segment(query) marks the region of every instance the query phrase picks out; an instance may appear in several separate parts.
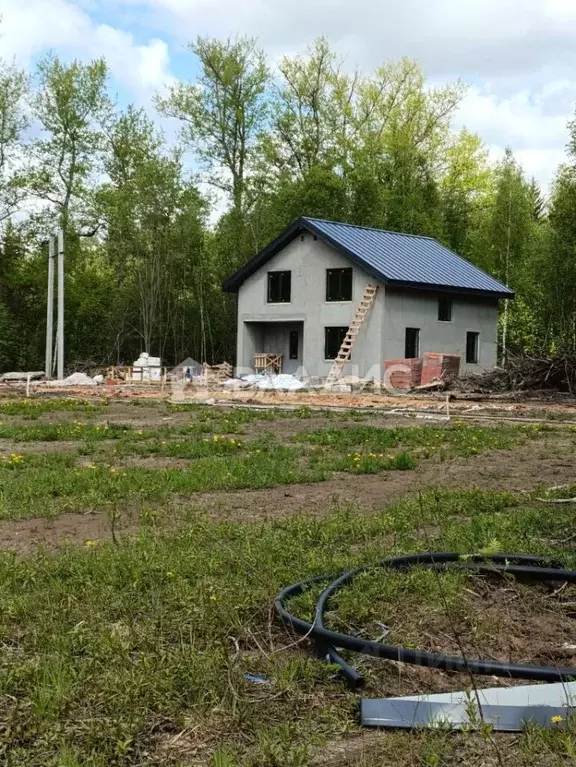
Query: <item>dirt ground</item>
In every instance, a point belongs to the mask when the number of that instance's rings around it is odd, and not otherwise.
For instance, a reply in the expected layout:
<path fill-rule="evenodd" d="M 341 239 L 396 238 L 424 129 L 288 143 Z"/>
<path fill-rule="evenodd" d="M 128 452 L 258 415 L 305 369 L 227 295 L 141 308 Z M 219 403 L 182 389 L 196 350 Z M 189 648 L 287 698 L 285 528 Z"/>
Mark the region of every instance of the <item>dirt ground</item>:
<path fill-rule="evenodd" d="M 531 491 L 540 486 L 560 485 L 574 481 L 574 457 L 570 454 L 571 443 L 556 436 L 554 454 L 547 454 L 540 442 L 529 442 L 507 451 L 496 450 L 467 458 L 456 458 L 448 462 L 440 462 L 433 458 L 423 461 L 416 470 L 372 475 L 338 474 L 332 479 L 324 482 L 273 487 L 269 489 L 201 493 L 173 500 L 170 505 L 176 515 L 187 508 L 219 517 L 251 522 L 288 516 L 304 511 L 309 514 L 325 514 L 336 506 L 354 505 L 364 507 L 367 512 L 383 509 L 408 493 L 433 487 L 454 488 L 465 487 L 516 492 Z M 106 513 L 84 513 L 80 512 L 61 515 L 54 519 L 35 518 L 18 521 L 0 521 L 0 549 L 11 550 L 23 555 L 36 550 L 52 551 L 64 545 L 92 543 L 112 539 L 112 527 Z M 125 518 L 115 532 L 119 535 L 134 533 L 138 525 L 138 508 L 126 510 Z M 46 443 L 48 447 L 70 443 Z"/>
<path fill-rule="evenodd" d="M 288 516 L 301 512 L 323 514 L 336 506 L 355 505 L 370 511 L 381 510 L 408 493 L 436 486 L 445 488 L 474 487 L 493 490 L 530 491 L 539 486 L 558 485 L 574 481 L 574 461 L 569 440 L 554 432 L 554 450 L 543 451 L 542 443 L 529 441 L 510 451 L 490 451 L 480 455 L 441 462 L 436 458 L 422 460 L 416 470 L 375 475 L 336 474 L 333 479 L 320 483 L 279 486 L 268 489 L 203 493 L 171 500 L 167 511 L 195 510 L 216 516 L 249 522 Z M 127 424 L 136 429 L 169 426 L 184 426 L 190 423 L 190 412 L 167 412 L 161 404 L 169 395 L 157 388 L 105 387 L 67 390 L 31 396 L 77 396 L 97 402 L 100 396 L 111 400 L 105 409 L 88 414 L 64 411 L 43 413 L 36 421 L 13 417 L 11 424 L 60 423 L 80 420 L 96 424 Z M 220 396 L 233 397 L 237 406 L 256 399 L 260 405 L 305 405 L 375 407 L 363 423 L 384 427 L 441 425 L 448 422 L 428 411 L 444 404 L 430 397 L 389 397 L 369 395 L 332 395 L 326 396 L 261 392 L 240 392 Z M 81 509 L 74 513 L 64 514 L 54 519 L 40 517 L 17 521 L 0 521 L 0 550 L 10 550 L 22 555 L 38 550 L 53 551 L 64 545 L 89 545 L 112 538 L 112 529 L 107 513 L 82 513 Z M 576 402 L 539 400 L 523 403 L 489 403 L 466 400 L 450 404 L 451 413 L 462 419 L 463 413 L 478 423 L 500 422 L 509 418 L 553 418 L 554 425 L 563 425 L 576 418 Z M 334 426 L 339 428 L 356 425 L 356 420 L 339 418 L 336 412 L 329 417 L 320 413 L 304 419 L 277 418 L 272 421 L 253 421 L 240 425 L 245 437 L 260 437 L 268 431 L 288 440 L 298 432 Z M 65 441 L 20 443 L 3 441 L 1 452 L 63 452 L 76 450 L 78 443 Z M 138 527 L 139 509 L 135 503 L 114 531 L 118 535 L 133 534 Z M 184 466 L 189 462 L 151 457 L 127 459 L 127 465 Z M 421 417 L 396 413 L 400 406 L 418 409 Z M 14 388 L 0 385 L 0 399 L 14 393 Z"/>
<path fill-rule="evenodd" d="M 225 391 L 221 389 L 196 391 L 191 389 L 186 389 L 183 402 L 238 405 L 275 406 L 279 407 L 358 408 L 390 410 L 445 410 L 447 394 L 443 393 L 376 394 L 367 392 L 349 394 L 316 392 Z M 520 392 L 508 395 L 475 395 L 455 392 L 449 394 L 451 411 L 478 415 L 486 413 L 525 417 L 555 414 L 576 420 L 576 397 L 550 392 Z M 88 387 L 48 387 L 36 384 L 30 387 L 30 396 L 79 397 L 96 401 L 100 399 L 134 401 L 167 401 L 172 399 L 171 388 L 154 385 L 127 385 Z M 0 387 L 0 399 L 4 396 L 25 395 L 25 385 L 10 385 L 2 383 Z"/>
<path fill-rule="evenodd" d="M 416 469 L 375 474 L 336 473 L 330 481 L 280 486 L 259 490 L 200 493 L 173 498 L 159 510 L 158 534 L 170 529 L 170 519 L 177 523 L 179 515 L 199 513 L 249 523 L 286 517 L 302 512 L 315 515 L 328 515 L 333 508 L 352 505 L 371 513 L 384 509 L 408 494 L 432 488 L 497 490 L 529 493 L 536 488 L 575 483 L 573 434 L 560 429 L 506 450 L 492 450 L 473 456 L 441 461 L 439 455 L 420 460 Z M 574 632 L 576 590 L 570 587 L 558 592 L 547 587 L 533 589 L 530 598 L 525 598 L 521 585 L 477 577 L 471 580 L 468 598 L 472 609 L 494 624 L 494 633 L 483 636 L 481 642 L 466 645 L 467 657 L 568 666 L 576 664 Z M 83 513 L 82 509 L 50 519 L 40 517 L 18 521 L 0 521 L 0 549 L 22 557 L 37 552 L 51 553 L 68 546 L 88 546 L 138 532 L 142 504 L 136 498 L 127 505 L 123 519 L 114 524 L 105 512 Z M 192 416 L 186 412 L 168 412 L 161 404 L 168 394 L 152 388 L 134 392 L 118 387 L 102 387 L 96 391 L 65 391 L 57 394 L 92 399 L 111 398 L 109 406 L 95 413 L 61 412 L 44 413 L 36 422 L 13 417 L 12 424 L 87 422 L 95 424 L 127 424 L 136 429 L 189 425 Z M 368 395 L 316 397 L 243 392 L 233 397 L 233 405 L 243 404 L 367 408 L 373 411 L 360 423 L 383 427 L 443 425 L 431 411 L 446 406 L 440 398 L 394 398 Z M 376 660 L 359 660 L 368 681 L 367 693 L 372 697 L 463 689 L 462 675 L 392 662 L 375 666 Z M 485 402 L 467 399 L 450 403 L 452 414 L 480 424 L 504 422 L 508 419 L 542 419 L 559 427 L 576 421 L 576 401 Z M 318 754 L 317 767 L 353 766 L 373 748 L 378 748 L 382 765 L 422 763 L 418 751 L 419 736 L 412 734 L 413 753 L 408 754 L 405 743 L 395 752 L 403 736 L 368 732 L 361 736 L 331 742 Z M 357 421 L 319 414 L 302 420 L 278 418 L 272 421 L 254 421 L 241 424 L 243 435 L 254 438 L 272 431 L 279 439 L 290 440 L 298 431 L 359 425 Z M 454 626 L 448 619 L 422 624 L 422 649 L 459 655 L 462 649 Z M 0 452 L 60 452 L 77 450 L 78 442 L 3 443 Z M 127 458 L 127 465 L 187 466 L 189 462 L 152 456 Z M 498 764 L 484 744 L 479 744 L 478 766 L 487 767 Z M 485 679 L 486 685 L 517 684 L 514 680 Z M 188 759 L 194 748 L 182 738 L 183 756 Z M 404 408 L 419 411 L 408 417 L 394 411 Z M 514 759 L 514 740 L 499 740 L 507 744 Z M 542 514 L 553 513 L 553 509 L 542 502 Z M 398 625 L 393 616 L 384 616 L 391 626 Z M 304 646 L 294 651 L 308 655 L 309 649 Z M 146 510 L 154 509 L 154 503 L 146 503 Z M 283 629 L 280 642 L 288 642 Z"/>

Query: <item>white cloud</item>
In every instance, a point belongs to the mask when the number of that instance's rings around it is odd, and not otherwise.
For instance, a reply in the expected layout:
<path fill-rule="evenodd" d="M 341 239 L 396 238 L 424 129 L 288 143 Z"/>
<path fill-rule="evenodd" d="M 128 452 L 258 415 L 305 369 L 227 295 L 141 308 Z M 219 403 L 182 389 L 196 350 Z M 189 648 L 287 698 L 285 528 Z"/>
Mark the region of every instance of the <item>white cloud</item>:
<path fill-rule="evenodd" d="M 283 54 L 302 51 L 313 38 L 323 33 L 351 67 L 372 69 L 387 60 L 408 56 L 418 60 L 433 83 L 459 78 L 472 85 L 455 122 L 479 133 L 496 156 L 509 144 L 530 173 L 547 185 L 562 157 L 567 139 L 566 123 L 572 116 L 576 99 L 576 0 L 387 0 L 173 0 L 0 0 L 3 17 L 0 51 L 27 61 L 51 47 L 59 53 L 84 58 L 105 55 L 117 84 L 124 86 L 138 103 L 149 105 L 151 94 L 170 81 L 170 52 L 179 53 L 181 44 L 202 34 L 222 36 L 240 34 L 258 36 L 273 63 Z M 108 24 L 97 22 L 91 16 L 106 10 Z M 143 43 L 132 31 L 135 23 L 139 31 L 147 30 Z"/>
<path fill-rule="evenodd" d="M 223 35 L 236 32 L 259 36 L 266 47 L 286 49 L 301 48 L 307 39 L 323 33 L 336 46 L 351 54 L 362 66 L 375 66 L 386 59 L 407 55 L 417 58 L 431 75 L 488 74 L 533 70 L 552 62 L 574 63 L 576 55 L 573 42 L 576 31 L 576 5 L 569 0 L 414 0 L 255 0 L 141 0 L 116 0 L 119 5 L 129 5 L 156 10 L 155 23 L 169 29 L 182 40 L 203 33 Z"/>
<path fill-rule="evenodd" d="M 494 157 L 501 155 L 505 147 L 510 146 L 528 174 L 533 176 L 546 188 L 553 177 L 558 165 L 564 158 L 564 147 L 567 141 L 567 114 L 556 108 L 547 109 L 546 105 L 554 102 L 560 94 L 576 89 L 576 84 L 558 81 L 548 83 L 542 88 L 533 92 L 522 90 L 508 97 L 499 96 L 494 85 L 488 82 L 484 87 L 472 87 L 463 101 L 455 121 L 479 133 L 490 148 Z"/>
<path fill-rule="evenodd" d="M 85 8 L 71 0 L 2 0 L 2 23 L 0 27 L 0 55 L 9 59 L 14 57 L 20 66 L 31 68 L 33 59 L 49 50 L 53 50 L 61 57 L 76 57 L 83 60 L 104 56 L 117 83 L 127 88 L 139 103 L 147 103 L 153 91 L 170 81 L 168 44 L 163 40 L 154 37 L 143 44 L 137 43 L 131 33 L 106 24 L 96 22 L 89 16 L 90 4 L 84 3 Z"/>
<path fill-rule="evenodd" d="M 242 34 L 258 36 L 273 62 L 285 53 L 300 51 L 318 34 L 326 35 L 335 49 L 346 57 L 347 65 L 371 70 L 386 60 L 407 56 L 417 59 L 433 82 L 459 78 L 472 85 L 455 122 L 479 133 L 496 156 L 509 144 L 530 173 L 547 185 L 562 158 L 567 138 L 566 124 L 573 112 L 576 99 L 576 0 L 396 0 L 245 0 L 241 4 L 236 0 L 108 0 L 120 6 L 138 8 L 157 29 L 162 28 L 180 43 L 201 34 L 217 35 Z"/>

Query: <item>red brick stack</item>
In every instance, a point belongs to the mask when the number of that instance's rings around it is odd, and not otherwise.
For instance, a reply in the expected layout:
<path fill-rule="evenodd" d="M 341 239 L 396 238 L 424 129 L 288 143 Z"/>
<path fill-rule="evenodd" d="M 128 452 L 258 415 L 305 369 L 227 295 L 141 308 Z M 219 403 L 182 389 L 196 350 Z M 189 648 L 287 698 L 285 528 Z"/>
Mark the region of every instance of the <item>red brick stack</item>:
<path fill-rule="evenodd" d="M 426 352 L 424 356 L 422 368 L 421 382 L 422 386 L 437 380 L 448 381 L 452 381 L 458 378 L 460 369 L 460 355 Z"/>
<path fill-rule="evenodd" d="M 388 385 L 400 390 L 409 390 L 414 388 L 420 384 L 423 366 L 423 358 L 406 358 L 400 359 L 386 360 L 384 364 L 385 368 L 385 381 Z M 399 368 L 392 370 L 389 374 L 390 368 Z"/>

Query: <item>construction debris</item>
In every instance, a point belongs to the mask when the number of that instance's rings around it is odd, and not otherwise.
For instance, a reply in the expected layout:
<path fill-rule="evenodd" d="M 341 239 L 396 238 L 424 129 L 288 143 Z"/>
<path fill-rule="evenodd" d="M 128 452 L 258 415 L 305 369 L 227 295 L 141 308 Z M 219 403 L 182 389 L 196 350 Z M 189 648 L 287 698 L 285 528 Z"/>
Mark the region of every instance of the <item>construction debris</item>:
<path fill-rule="evenodd" d="M 200 376 L 193 379 L 194 383 L 210 387 L 213 386 L 220 386 L 226 381 L 231 379 L 233 375 L 233 369 L 232 365 L 226 362 L 224 362 L 218 365 L 211 365 L 204 363 L 202 367 L 202 372 Z"/>
<path fill-rule="evenodd" d="M 492 725 L 495 731 L 521 731 L 528 724 L 537 724 L 544 727 L 555 728 L 565 725 L 572 708 L 576 691 L 576 682 L 563 682 L 540 685 L 526 685 L 503 688 L 476 689 L 472 692 L 464 691 L 383 699 L 362 699 L 361 704 L 361 723 L 366 726 L 399 728 L 434 727 L 445 725 L 455 729 L 482 723 Z"/>
<path fill-rule="evenodd" d="M 306 388 L 305 384 L 301 381 L 293 376 L 288 374 L 270 375 L 262 374 L 251 374 L 242 377 L 241 379 L 231 378 L 223 382 L 224 388 L 233 391 L 244 389 L 253 389 L 265 391 L 298 391 Z"/>
<path fill-rule="evenodd" d="M 279 374 L 282 372 L 283 362 L 283 355 L 278 353 L 256 353 L 254 356 L 254 369 L 256 373 L 273 374 Z"/>
<path fill-rule="evenodd" d="M 256 384 L 257 388 L 261 390 L 292 391 L 301 390 L 305 388 L 305 384 L 293 376 L 288 374 L 281 374 L 274 376 L 265 376 L 263 381 Z"/>
<path fill-rule="evenodd" d="M 11 383 L 17 383 L 42 379 L 45 375 L 44 371 L 33 371 L 29 372 L 7 372 L 1 375 L 0 376 L 0 382 Z"/>
<path fill-rule="evenodd" d="M 527 356 L 509 356 L 505 367 L 498 367 L 479 374 L 470 374 L 459 379 L 457 386 L 457 390 L 478 393 L 484 393 L 507 392 L 533 390 L 552 390 L 576 394 L 576 354 L 570 355 L 561 355 L 551 359 L 535 358 Z"/>
<path fill-rule="evenodd" d="M 425 352 L 423 358 L 421 384 L 425 385 L 435 381 L 440 381 L 449 383 L 454 381 L 459 377 L 461 359 L 460 355 L 452 354 L 429 352 Z"/>
<path fill-rule="evenodd" d="M 66 378 L 61 380 L 52 380 L 44 382 L 46 386 L 58 387 L 79 386 L 97 386 L 97 381 L 84 373 L 78 372 L 72 374 Z"/>
<path fill-rule="evenodd" d="M 135 361 L 132 367 L 132 371 L 131 380 L 136 381 L 160 381 L 162 377 L 161 357 L 151 357 L 148 353 L 144 352 L 140 354 L 139 359 Z"/>

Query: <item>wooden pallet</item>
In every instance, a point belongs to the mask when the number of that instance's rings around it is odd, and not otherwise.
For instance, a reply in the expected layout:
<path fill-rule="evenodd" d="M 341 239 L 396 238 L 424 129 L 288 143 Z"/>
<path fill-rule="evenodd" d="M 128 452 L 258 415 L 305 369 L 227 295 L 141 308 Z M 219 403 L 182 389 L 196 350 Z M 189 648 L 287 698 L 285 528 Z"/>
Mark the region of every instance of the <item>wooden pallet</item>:
<path fill-rule="evenodd" d="M 283 359 L 283 354 L 265 353 L 256 353 L 254 356 L 254 369 L 256 373 L 277 374 L 282 373 Z"/>
<path fill-rule="evenodd" d="M 331 386 L 337 382 L 350 358 L 353 346 L 365 320 L 373 306 L 378 289 L 378 285 L 374 285 L 368 284 L 365 289 L 361 299 L 356 309 L 355 314 L 341 345 L 340 349 L 333 363 L 326 380 L 326 386 Z"/>

